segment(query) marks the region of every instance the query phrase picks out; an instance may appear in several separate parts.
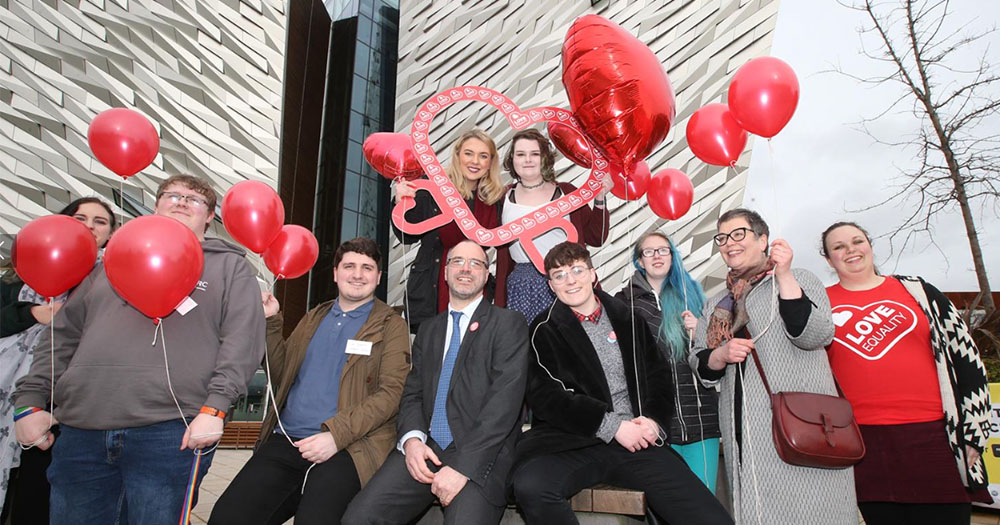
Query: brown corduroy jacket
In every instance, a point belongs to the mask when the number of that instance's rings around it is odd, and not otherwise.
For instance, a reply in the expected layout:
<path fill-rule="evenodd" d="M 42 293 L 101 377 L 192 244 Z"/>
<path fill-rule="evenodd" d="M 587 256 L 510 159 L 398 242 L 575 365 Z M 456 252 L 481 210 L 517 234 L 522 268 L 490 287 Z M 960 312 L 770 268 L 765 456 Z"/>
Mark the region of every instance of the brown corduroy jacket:
<path fill-rule="evenodd" d="M 322 425 L 332 433 L 339 452 L 346 449 L 354 463 L 363 487 L 384 461 L 396 442 L 395 422 L 405 379 L 410 369 L 410 353 L 406 323 L 392 308 L 376 298 L 372 310 L 355 339 L 372 343 L 370 356 L 353 354 L 349 356 L 341 372 L 337 413 Z M 332 307 L 333 300 L 321 304 L 305 315 L 287 340 L 282 335 L 282 317 L 280 313 L 267 320 L 267 348 L 278 412 L 282 410 L 304 359 L 310 341 L 321 322 Z M 262 427 L 259 443 L 271 435 L 276 425 L 274 410 L 269 410 Z"/>

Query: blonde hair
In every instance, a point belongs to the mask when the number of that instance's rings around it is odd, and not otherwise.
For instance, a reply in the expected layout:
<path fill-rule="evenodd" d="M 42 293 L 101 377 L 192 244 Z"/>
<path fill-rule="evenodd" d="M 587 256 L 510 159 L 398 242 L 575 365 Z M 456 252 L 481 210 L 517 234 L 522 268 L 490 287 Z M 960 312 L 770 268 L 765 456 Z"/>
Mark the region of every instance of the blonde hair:
<path fill-rule="evenodd" d="M 505 188 L 500 177 L 500 169 L 498 151 L 494 141 L 486 133 L 479 129 L 473 129 L 462 134 L 455 142 L 452 149 L 451 161 L 445 169 L 447 175 L 464 199 L 471 199 L 473 195 L 465 186 L 465 179 L 461 169 L 461 148 L 468 139 L 477 139 L 487 144 L 491 157 L 490 166 L 486 175 L 480 179 L 476 193 L 479 199 L 488 205 L 492 205 L 501 199 L 505 192 Z"/>

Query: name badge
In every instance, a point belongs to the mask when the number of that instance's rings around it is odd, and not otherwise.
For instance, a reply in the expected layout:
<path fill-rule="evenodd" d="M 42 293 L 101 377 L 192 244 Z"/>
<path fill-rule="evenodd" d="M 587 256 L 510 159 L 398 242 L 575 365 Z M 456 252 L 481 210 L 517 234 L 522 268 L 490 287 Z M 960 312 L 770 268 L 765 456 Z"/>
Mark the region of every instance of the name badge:
<path fill-rule="evenodd" d="M 177 306 L 176 310 L 179 314 L 183 316 L 197 306 L 197 304 L 189 295 Z"/>
<path fill-rule="evenodd" d="M 346 345 L 346 349 L 345 350 L 347 354 L 354 354 L 366 356 L 370 356 L 372 347 L 372 342 L 362 341 L 351 339 L 349 339 Z"/>

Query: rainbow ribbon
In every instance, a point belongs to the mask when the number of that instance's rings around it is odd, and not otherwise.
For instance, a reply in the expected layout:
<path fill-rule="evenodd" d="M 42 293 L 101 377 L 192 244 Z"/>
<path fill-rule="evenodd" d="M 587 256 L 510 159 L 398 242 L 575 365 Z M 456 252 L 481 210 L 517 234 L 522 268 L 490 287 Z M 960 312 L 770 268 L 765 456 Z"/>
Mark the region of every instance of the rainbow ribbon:
<path fill-rule="evenodd" d="M 195 456 L 193 461 L 182 509 L 182 513 L 180 518 L 179 525 L 190 525 L 190 518 L 197 488 L 197 481 L 201 457 L 200 451 L 195 451 Z"/>

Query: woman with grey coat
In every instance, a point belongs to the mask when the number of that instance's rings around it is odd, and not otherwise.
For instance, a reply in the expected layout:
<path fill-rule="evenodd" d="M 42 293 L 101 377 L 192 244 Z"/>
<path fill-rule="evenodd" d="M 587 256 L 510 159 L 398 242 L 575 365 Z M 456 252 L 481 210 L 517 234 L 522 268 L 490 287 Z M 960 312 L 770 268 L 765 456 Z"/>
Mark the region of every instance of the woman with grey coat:
<path fill-rule="evenodd" d="M 834 332 L 829 301 L 821 282 L 808 271 L 791 268 L 793 253 L 787 242 L 779 238 L 769 245 L 769 227 L 757 213 L 742 208 L 724 213 L 718 221 L 715 240 L 730 271 L 726 280 L 727 289 L 707 300 L 689 359 L 704 384 L 721 386 L 719 411 L 727 479 L 732 491 L 732 509 L 736 523 L 763 525 L 786 523 L 808 523 L 812 525 L 855 525 L 858 521 L 852 468 L 833 470 L 790 465 L 779 458 L 772 440 L 772 416 L 769 398 L 755 366 L 749 363 L 751 349 L 755 350 L 773 391 L 802 391 L 834 395 L 838 394 L 824 348 L 831 342 Z"/>

